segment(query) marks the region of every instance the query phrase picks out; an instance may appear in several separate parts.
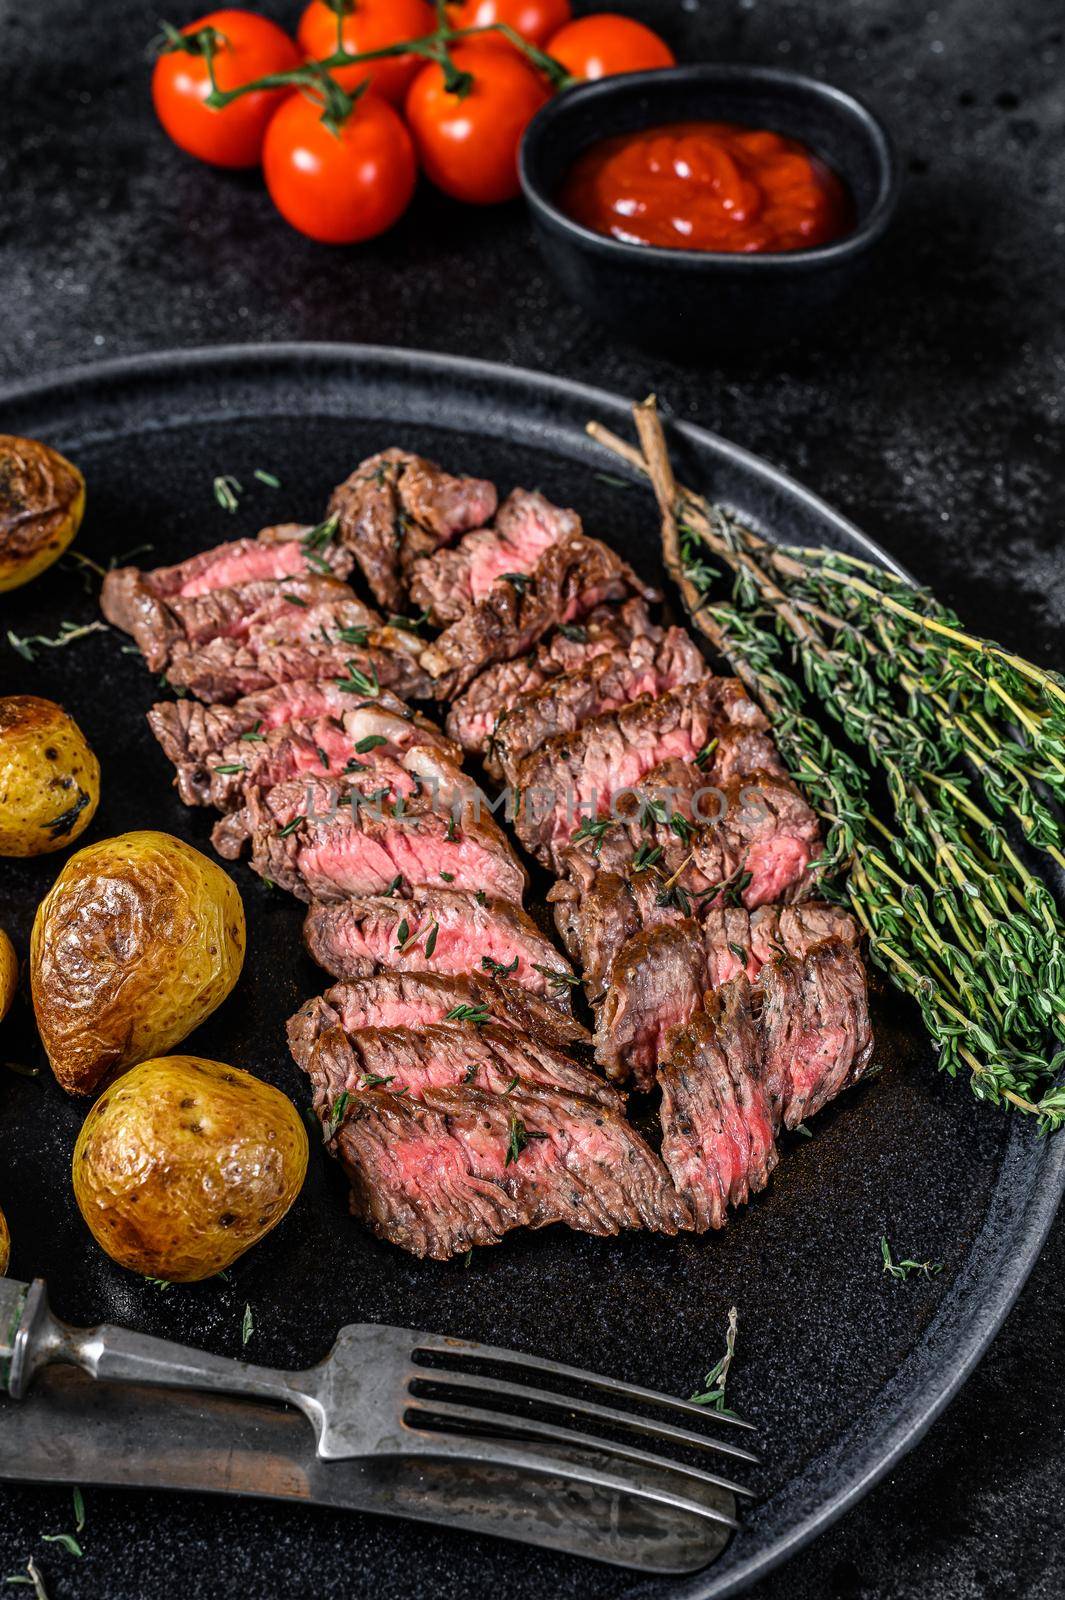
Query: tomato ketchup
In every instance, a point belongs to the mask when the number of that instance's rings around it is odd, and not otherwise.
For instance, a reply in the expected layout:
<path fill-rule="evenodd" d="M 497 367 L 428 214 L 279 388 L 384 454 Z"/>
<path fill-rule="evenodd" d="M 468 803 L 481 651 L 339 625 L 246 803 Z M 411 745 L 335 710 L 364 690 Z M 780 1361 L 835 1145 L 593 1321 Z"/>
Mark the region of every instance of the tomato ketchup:
<path fill-rule="evenodd" d="M 625 242 L 690 250 L 748 253 L 789 251 L 827 243 L 852 229 L 851 199 L 840 179 L 804 144 L 774 132 L 724 122 L 690 121 L 651 128 L 598 141 L 582 154 L 561 186 L 559 205 L 573 220 L 597 232 Z"/>

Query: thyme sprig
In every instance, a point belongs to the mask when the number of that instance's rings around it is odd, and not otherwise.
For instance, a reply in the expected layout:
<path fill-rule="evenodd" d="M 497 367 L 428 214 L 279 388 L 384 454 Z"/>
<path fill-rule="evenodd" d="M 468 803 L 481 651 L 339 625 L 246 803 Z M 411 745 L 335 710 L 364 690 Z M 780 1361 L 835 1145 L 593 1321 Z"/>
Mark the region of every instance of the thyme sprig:
<path fill-rule="evenodd" d="M 1057 1046 L 1065 1028 L 1065 927 L 1051 891 L 1026 858 L 1029 849 L 1065 866 L 1065 679 L 970 633 L 932 595 L 871 564 L 827 550 L 772 546 L 727 512 L 675 483 L 653 399 L 634 409 L 642 452 L 591 423 L 591 434 L 649 477 L 659 502 L 665 562 L 696 624 L 771 716 L 781 756 L 826 822 L 826 851 L 814 867 L 825 893 L 840 892 L 869 936 L 872 959 L 917 1003 L 945 1072 L 966 1074 L 977 1097 L 1034 1115 L 1045 1132 L 1065 1124 L 1065 1089 L 1055 1083 L 1065 1055 Z M 834 726 L 829 736 L 814 713 Z"/>

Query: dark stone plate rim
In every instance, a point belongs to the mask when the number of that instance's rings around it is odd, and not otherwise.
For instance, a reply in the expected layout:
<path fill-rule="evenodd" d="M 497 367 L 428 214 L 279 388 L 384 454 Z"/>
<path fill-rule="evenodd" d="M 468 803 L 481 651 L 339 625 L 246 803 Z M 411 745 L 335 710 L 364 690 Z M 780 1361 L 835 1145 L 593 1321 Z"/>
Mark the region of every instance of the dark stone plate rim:
<path fill-rule="evenodd" d="M 591 470 L 626 471 L 579 433 L 585 419 L 595 416 L 628 435 L 629 401 L 593 387 L 514 367 L 432 353 L 335 343 L 285 343 L 162 352 L 71 368 L 48 378 L 0 386 L 0 412 L 5 430 L 41 431 L 61 448 L 75 440 L 116 436 L 132 427 L 128 409 L 150 396 L 158 409 L 150 422 L 140 410 L 135 431 L 258 414 L 291 414 L 291 391 L 301 388 L 317 413 L 343 414 L 345 385 L 382 386 L 409 399 L 408 420 L 449 424 L 440 409 L 443 393 L 461 396 L 464 421 L 495 435 L 521 437 L 543 451 L 564 437 L 570 457 L 586 458 Z M 1065 1188 L 1065 1140 L 1043 1140 L 1016 1118 L 1006 1135 L 993 1203 L 952 1286 L 896 1373 L 832 1449 L 820 1453 L 761 1507 L 757 1535 L 737 1538 L 716 1567 L 689 1580 L 636 1582 L 625 1593 L 716 1600 L 737 1594 L 796 1552 L 856 1503 L 914 1445 L 960 1389 L 998 1331 L 1040 1252 Z M 847 519 L 771 463 L 695 424 L 675 419 L 670 425 L 681 477 L 689 460 L 697 463 L 703 484 L 770 533 L 799 525 L 804 537 L 858 552 L 906 576 L 905 569 Z M 205 403 L 203 379 L 208 374 L 219 380 L 216 400 Z M 325 391 L 340 379 L 340 400 Z"/>

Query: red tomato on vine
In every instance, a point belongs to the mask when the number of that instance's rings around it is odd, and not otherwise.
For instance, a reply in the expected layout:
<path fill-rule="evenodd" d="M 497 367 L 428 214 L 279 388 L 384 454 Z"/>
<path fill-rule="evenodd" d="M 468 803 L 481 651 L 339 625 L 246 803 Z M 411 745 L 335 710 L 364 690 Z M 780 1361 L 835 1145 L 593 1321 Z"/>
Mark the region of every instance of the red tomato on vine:
<path fill-rule="evenodd" d="M 450 53 L 462 85 L 457 89 L 447 87 L 444 71 L 437 62 L 426 66 L 416 77 L 407 96 L 406 114 L 423 169 L 434 185 L 458 200 L 485 206 L 511 199 L 520 192 L 517 165 L 518 148 L 526 126 L 550 95 L 542 79 L 515 51 L 473 42 L 459 42 Z"/>
<path fill-rule="evenodd" d="M 504 22 L 536 46 L 544 47 L 549 38 L 568 22 L 572 14 L 569 0 L 466 0 L 453 15 L 454 25 L 459 28 L 487 26 Z"/>
<path fill-rule="evenodd" d="M 359 54 L 430 34 L 437 27 L 433 7 L 425 0 L 346 0 L 346 8 L 340 24 L 342 44 L 349 53 Z M 423 62 L 417 56 L 401 55 L 363 64 L 332 69 L 332 75 L 348 92 L 366 80 L 376 93 L 399 105 Z M 312 0 L 303 13 L 296 33 L 299 43 L 309 60 L 326 60 L 338 50 L 338 19 L 336 9 L 325 0 Z"/>
<path fill-rule="evenodd" d="M 158 118 L 173 142 L 200 160 L 231 169 L 258 165 L 267 124 L 289 89 L 254 91 L 215 111 L 204 103 L 212 90 L 209 57 L 220 89 L 233 89 L 260 77 L 300 66 L 300 54 L 295 44 L 276 23 L 247 11 L 233 8 L 214 11 L 180 31 L 190 39 L 188 47 L 178 47 L 176 34 L 158 58 L 153 71 L 152 96 Z"/>
<path fill-rule="evenodd" d="M 297 92 L 282 105 L 269 124 L 263 148 L 263 170 L 268 191 L 281 214 L 295 228 L 316 241 L 338 244 L 361 242 L 389 229 L 408 207 L 417 181 L 417 165 L 411 138 L 398 113 L 387 101 L 372 93 L 364 93 L 334 130 L 323 119 L 323 106 L 317 98 Z"/>
<path fill-rule="evenodd" d="M 546 46 L 547 53 L 560 62 L 574 78 L 593 80 L 612 75 L 668 67 L 676 64 L 674 53 L 662 39 L 644 24 L 618 14 L 603 13 L 586 16 L 571 22 L 551 37 Z"/>

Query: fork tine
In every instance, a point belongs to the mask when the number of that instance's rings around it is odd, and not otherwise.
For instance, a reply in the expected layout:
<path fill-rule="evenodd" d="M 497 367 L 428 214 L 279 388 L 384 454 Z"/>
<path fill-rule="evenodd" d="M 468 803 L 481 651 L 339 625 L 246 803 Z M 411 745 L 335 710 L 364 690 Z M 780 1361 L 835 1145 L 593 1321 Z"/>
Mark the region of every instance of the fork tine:
<path fill-rule="evenodd" d="M 408 1410 L 461 1423 L 498 1428 L 515 1437 L 539 1439 L 551 1443 L 598 1451 L 643 1467 L 649 1467 L 677 1474 L 738 1495 L 754 1498 L 753 1491 L 722 1476 L 663 1457 L 631 1445 L 600 1438 L 532 1418 L 517 1417 L 470 1405 L 427 1397 L 413 1397 Z"/>
<path fill-rule="evenodd" d="M 471 1402 L 475 1404 L 478 1397 L 525 1399 L 589 1419 L 644 1434 L 679 1445 L 717 1452 L 753 1464 L 760 1463 L 757 1455 L 739 1446 L 711 1435 L 698 1433 L 635 1413 L 625 1412 L 551 1391 L 511 1383 L 464 1371 L 414 1367 L 411 1377 L 420 1384 L 432 1384 L 471 1391 Z M 509 1422 L 514 1418 L 513 1410 L 493 1414 Z"/>
<path fill-rule="evenodd" d="M 412 1348 L 413 1355 L 421 1351 L 440 1356 L 456 1356 L 489 1360 L 505 1364 L 520 1373 L 570 1378 L 600 1389 L 614 1397 L 636 1400 L 668 1408 L 701 1418 L 704 1422 L 710 1417 L 728 1426 L 755 1432 L 754 1425 L 746 1420 L 720 1412 L 708 1412 L 707 1408 L 690 1401 L 671 1396 L 634 1384 L 545 1359 L 479 1343 L 430 1334 L 418 1336 L 418 1341 Z"/>
<path fill-rule="evenodd" d="M 419 1450 L 408 1452 L 429 1459 L 478 1461 L 497 1467 L 511 1468 L 520 1473 L 546 1474 L 577 1485 L 625 1495 L 633 1499 L 645 1501 L 737 1530 L 740 1525 L 734 1517 L 706 1502 L 647 1481 L 568 1460 L 565 1456 L 514 1447 L 507 1439 L 410 1429 L 419 1433 Z M 672 1471 L 657 1458 L 650 1458 L 654 1467 L 668 1474 Z"/>

